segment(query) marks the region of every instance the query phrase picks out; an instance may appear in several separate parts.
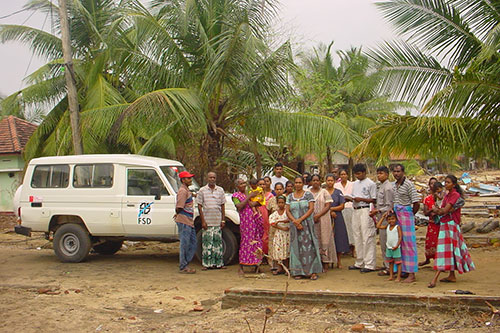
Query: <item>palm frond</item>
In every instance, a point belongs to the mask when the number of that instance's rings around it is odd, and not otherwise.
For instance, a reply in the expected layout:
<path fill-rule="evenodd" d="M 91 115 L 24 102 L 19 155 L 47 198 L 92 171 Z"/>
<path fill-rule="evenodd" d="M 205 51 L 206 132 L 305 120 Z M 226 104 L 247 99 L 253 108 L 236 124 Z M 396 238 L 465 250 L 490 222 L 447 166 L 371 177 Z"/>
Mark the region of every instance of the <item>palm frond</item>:
<path fill-rule="evenodd" d="M 399 155 L 403 154 L 407 157 L 419 157 L 424 159 L 433 158 L 440 158 L 450 160 L 461 154 L 473 157 L 492 157 L 496 159 L 500 158 L 499 150 L 500 146 L 500 122 L 493 122 L 485 120 L 468 118 L 443 117 L 405 116 L 394 115 L 379 122 L 379 125 L 370 130 L 370 135 L 355 149 L 354 154 L 375 159 L 387 157 L 392 154 Z"/>
<path fill-rule="evenodd" d="M 445 54 L 449 61 L 450 66 L 464 67 L 474 57 L 480 52 L 482 43 L 474 34 L 471 30 L 466 20 L 461 16 L 461 12 L 449 1 L 445 0 L 391 0 L 377 3 L 385 18 L 390 22 L 394 24 L 397 32 L 408 37 L 409 41 L 413 42 L 422 48 L 426 48 L 431 52 L 437 54 Z"/>
<path fill-rule="evenodd" d="M 57 37 L 45 31 L 26 26 L 14 25 L 0 25 L 0 42 L 4 43 L 8 41 L 18 41 L 28 46 L 35 55 L 44 59 L 62 58 L 62 47 L 61 40 Z"/>
<path fill-rule="evenodd" d="M 244 128 L 253 133 L 259 133 L 261 138 L 272 138 L 282 145 L 289 145 L 299 152 L 304 153 L 313 151 L 318 153 L 326 151 L 326 147 L 330 147 L 334 150 L 339 149 L 353 149 L 356 144 L 360 142 L 360 137 L 344 123 L 333 118 L 307 113 L 275 111 L 267 111 L 245 120 Z"/>
<path fill-rule="evenodd" d="M 451 82 L 452 78 L 452 74 L 449 70 L 445 68 L 434 58 L 425 54 L 416 47 L 404 42 L 395 42 L 381 44 L 377 50 L 370 50 L 367 54 L 377 63 L 382 75 L 381 79 L 380 88 L 383 93 L 392 95 L 395 100 L 404 100 L 410 103 L 421 103 Z"/>

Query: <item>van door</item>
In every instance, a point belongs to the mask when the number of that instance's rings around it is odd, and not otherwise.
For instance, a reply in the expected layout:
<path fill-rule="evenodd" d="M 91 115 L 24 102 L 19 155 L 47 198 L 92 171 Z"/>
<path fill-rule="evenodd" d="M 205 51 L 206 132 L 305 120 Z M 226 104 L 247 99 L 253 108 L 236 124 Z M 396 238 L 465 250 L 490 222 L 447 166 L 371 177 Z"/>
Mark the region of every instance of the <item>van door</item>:
<path fill-rule="evenodd" d="M 169 193 L 167 189 L 161 180 L 156 170 L 152 168 L 134 167 L 129 167 L 126 171 L 127 182 L 126 183 L 126 194 L 122 200 L 122 221 L 125 232 L 127 236 L 139 236 L 162 237 L 175 235 L 175 225 L 173 217 L 175 213 L 175 197 Z M 151 189 L 156 186 L 161 188 L 161 200 L 155 200 L 152 194 Z"/>

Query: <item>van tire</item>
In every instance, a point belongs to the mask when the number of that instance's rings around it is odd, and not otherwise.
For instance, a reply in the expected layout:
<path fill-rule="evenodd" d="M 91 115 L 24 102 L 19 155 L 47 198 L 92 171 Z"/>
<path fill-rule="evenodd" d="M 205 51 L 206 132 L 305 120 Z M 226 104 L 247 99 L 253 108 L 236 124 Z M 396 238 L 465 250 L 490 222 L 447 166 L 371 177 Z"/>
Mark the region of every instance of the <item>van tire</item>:
<path fill-rule="evenodd" d="M 229 265 L 233 263 L 238 257 L 239 251 L 238 241 L 235 235 L 228 227 L 222 229 L 222 235 L 223 239 L 224 249 L 223 259 L 224 265 Z M 197 234 L 197 243 L 196 258 L 202 263 L 202 230 L 199 230 Z"/>
<path fill-rule="evenodd" d="M 75 263 L 83 261 L 88 255 L 91 247 L 91 242 L 88 231 L 81 224 L 68 223 L 60 226 L 56 231 L 54 236 L 53 245 L 54 251 L 58 258 L 63 262 L 73 262 Z"/>
<path fill-rule="evenodd" d="M 93 250 L 97 253 L 101 255 L 112 255 L 119 251 L 122 247 L 123 241 L 104 241 L 106 242 L 93 246 Z"/>

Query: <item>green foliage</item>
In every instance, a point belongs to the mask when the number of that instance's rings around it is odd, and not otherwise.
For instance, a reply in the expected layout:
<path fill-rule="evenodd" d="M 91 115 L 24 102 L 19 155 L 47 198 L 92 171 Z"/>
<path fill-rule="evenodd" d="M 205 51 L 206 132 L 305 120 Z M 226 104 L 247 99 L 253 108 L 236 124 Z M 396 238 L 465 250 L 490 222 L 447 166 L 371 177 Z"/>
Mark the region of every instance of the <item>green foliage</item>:
<path fill-rule="evenodd" d="M 377 63 L 383 76 L 380 86 L 383 92 L 391 93 L 410 102 L 417 101 L 424 103 L 419 118 L 404 116 L 388 119 L 372 130 L 370 135 L 357 150 L 369 155 L 405 152 L 411 156 L 442 156 L 449 160 L 461 153 L 471 157 L 484 157 L 499 160 L 500 114 L 500 24 L 500 1 L 454 0 L 393 0 L 381 2 L 377 4 L 386 18 L 406 40 L 401 42 L 388 42 L 369 52 L 370 57 Z"/>

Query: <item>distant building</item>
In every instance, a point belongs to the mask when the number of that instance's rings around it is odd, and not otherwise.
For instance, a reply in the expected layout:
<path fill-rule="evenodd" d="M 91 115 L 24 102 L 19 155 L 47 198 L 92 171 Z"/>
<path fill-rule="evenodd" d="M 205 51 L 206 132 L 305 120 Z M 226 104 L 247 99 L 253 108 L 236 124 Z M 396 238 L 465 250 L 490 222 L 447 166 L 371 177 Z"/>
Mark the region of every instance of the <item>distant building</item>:
<path fill-rule="evenodd" d="M 7 116 L 0 120 L 0 213 L 11 213 L 13 209 L 12 199 L 17 188 L 22 182 L 23 171 L 25 163 L 22 154 L 27 143 L 37 126 L 22 119 L 12 116 Z"/>

